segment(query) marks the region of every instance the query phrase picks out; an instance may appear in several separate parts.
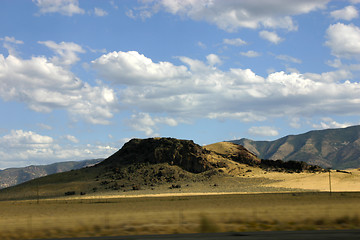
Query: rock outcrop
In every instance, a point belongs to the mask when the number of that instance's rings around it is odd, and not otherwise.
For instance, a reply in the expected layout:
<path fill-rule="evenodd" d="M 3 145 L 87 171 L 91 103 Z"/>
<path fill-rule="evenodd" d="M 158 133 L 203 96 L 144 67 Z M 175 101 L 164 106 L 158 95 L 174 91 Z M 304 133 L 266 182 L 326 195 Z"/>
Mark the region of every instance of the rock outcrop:
<path fill-rule="evenodd" d="M 196 144 L 191 140 L 181 140 L 173 138 L 150 138 L 148 139 L 133 139 L 128 142 L 117 152 L 101 163 L 101 165 L 110 165 L 114 166 L 144 163 L 156 164 L 159 163 L 168 163 L 171 165 L 176 165 L 191 173 L 198 173 L 203 172 L 212 168 L 211 164 L 207 161 L 206 156 L 209 152 L 209 151 Z"/>

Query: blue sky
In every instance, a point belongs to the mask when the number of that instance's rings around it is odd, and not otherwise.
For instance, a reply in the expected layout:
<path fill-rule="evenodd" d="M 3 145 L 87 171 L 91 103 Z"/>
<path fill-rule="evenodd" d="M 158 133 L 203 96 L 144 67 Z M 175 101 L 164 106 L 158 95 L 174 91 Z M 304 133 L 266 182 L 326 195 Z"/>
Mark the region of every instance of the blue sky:
<path fill-rule="evenodd" d="M 291 134 L 303 133 L 310 130 L 343 127 L 360 124 L 360 41 L 359 0 L 340 1 L 320 0 L 246 0 L 242 1 L 230 0 L 120 0 L 116 1 L 94 0 L 17 0 L 0 2 L 0 161 L 0 169 L 63 161 L 107 157 L 120 148 L 128 139 L 159 136 L 191 139 L 201 145 L 227 140 L 246 138 L 257 140 L 272 140 Z"/>

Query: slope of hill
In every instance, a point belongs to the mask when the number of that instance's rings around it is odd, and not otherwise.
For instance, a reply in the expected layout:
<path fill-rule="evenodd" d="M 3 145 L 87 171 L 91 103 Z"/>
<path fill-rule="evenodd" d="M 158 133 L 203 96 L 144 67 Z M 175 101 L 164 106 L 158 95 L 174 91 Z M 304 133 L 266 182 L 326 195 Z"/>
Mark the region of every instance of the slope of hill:
<path fill-rule="evenodd" d="M 0 189 L 16 185 L 30 180 L 52 174 L 59 173 L 82 168 L 96 164 L 104 159 L 93 159 L 91 160 L 60 162 L 47 165 L 33 165 L 21 168 L 11 168 L 0 170 Z"/>
<path fill-rule="evenodd" d="M 354 126 L 346 128 L 311 131 L 300 135 L 290 135 L 274 141 L 255 141 L 248 139 L 243 139 L 231 141 L 232 142 L 241 145 L 262 159 L 276 159 L 302 161 L 312 164 L 318 165 L 327 168 L 329 167 L 337 169 L 358 168 L 360 167 L 360 126 Z"/>
<path fill-rule="evenodd" d="M 283 187 L 275 187 L 265 185 L 281 181 L 277 175 L 275 180 L 268 178 L 274 170 L 290 174 L 296 172 L 313 171 L 322 171 L 322 169 L 312 168 L 305 163 L 287 164 L 280 162 L 274 162 L 273 166 L 267 162 L 264 163 L 258 158 L 243 147 L 229 142 L 218 143 L 202 147 L 189 140 L 180 140 L 172 138 L 151 138 L 147 139 L 133 139 L 128 142 L 117 152 L 103 161 L 93 166 L 67 172 L 54 174 L 32 180 L 16 186 L 0 190 L 0 199 L 21 199 L 57 197 L 67 195 L 84 195 L 97 196 L 106 194 L 117 195 L 131 195 L 138 191 L 143 194 L 184 192 L 201 192 L 205 193 L 222 191 L 223 192 L 263 192 L 287 190 Z"/>

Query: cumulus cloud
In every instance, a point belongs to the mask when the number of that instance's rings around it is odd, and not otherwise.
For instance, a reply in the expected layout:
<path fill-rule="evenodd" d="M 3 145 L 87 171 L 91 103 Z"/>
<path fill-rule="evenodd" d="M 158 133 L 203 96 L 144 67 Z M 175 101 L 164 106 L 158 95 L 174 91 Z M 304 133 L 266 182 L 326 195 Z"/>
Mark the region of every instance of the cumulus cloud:
<path fill-rule="evenodd" d="M 243 56 L 249 57 L 251 58 L 260 56 L 261 54 L 255 51 L 251 50 L 250 50 L 246 52 L 241 52 L 239 53 Z"/>
<path fill-rule="evenodd" d="M 284 40 L 275 33 L 277 32 L 272 32 L 264 30 L 264 31 L 259 32 L 259 36 L 264 39 L 269 41 L 275 44 L 277 44 Z"/>
<path fill-rule="evenodd" d="M 0 53 L 0 97 L 6 101 L 16 101 L 24 103 L 31 109 L 38 112 L 50 112 L 54 109 L 66 109 L 74 119 L 80 118 L 95 124 L 108 124 L 116 105 L 115 91 L 101 84 L 97 86 L 90 86 L 90 84 L 83 82 L 68 70 L 55 64 L 44 57 L 33 57 L 30 59 L 23 59 L 10 54 L 6 57 Z"/>
<path fill-rule="evenodd" d="M 128 123 L 131 128 L 136 131 L 139 131 L 144 132 L 145 135 L 150 136 L 158 136 L 159 134 L 154 132 L 156 131 L 155 130 L 159 124 L 165 124 L 169 126 L 177 126 L 178 122 L 174 119 L 170 117 L 152 117 L 149 113 L 139 112 L 141 113 L 132 114 L 131 119 Z"/>
<path fill-rule="evenodd" d="M 350 21 L 353 19 L 359 17 L 357 9 L 353 6 L 348 6 L 342 9 L 333 11 L 330 13 L 331 17 L 332 17 L 336 20 L 342 19 L 345 20 Z"/>
<path fill-rule="evenodd" d="M 239 46 L 247 44 L 246 41 L 245 41 L 240 38 L 237 38 L 233 39 L 225 39 L 224 38 L 223 43 L 229 45 Z"/>
<path fill-rule="evenodd" d="M 152 60 L 135 51 L 125 52 L 113 52 L 106 54 L 91 62 L 96 70 L 97 69 L 101 76 L 106 79 L 119 84 L 139 85 L 149 83 L 149 81 L 160 84 L 160 85 L 166 80 L 180 78 L 188 74 L 186 67 L 182 66 L 174 66 L 172 63 L 166 62 L 153 63 Z M 117 74 L 121 72 L 121 76 Z"/>
<path fill-rule="evenodd" d="M 296 73 L 274 72 L 265 77 L 259 76 L 250 69 L 232 68 L 226 71 L 219 70 L 208 63 L 207 58 L 203 61 L 186 57 L 178 57 L 183 65 L 175 65 L 169 62 L 154 62 L 149 58 L 136 52 L 119 52 L 106 54 L 93 61 L 94 66 L 105 81 L 109 81 L 120 84 L 119 101 L 126 107 L 133 109 L 138 109 L 141 114 L 134 114 L 132 118 L 135 128 L 149 135 L 155 134 L 156 124 L 155 118 L 160 114 L 166 113 L 168 117 L 172 118 L 177 121 L 181 119 L 192 120 L 197 118 L 226 119 L 231 118 L 246 122 L 263 121 L 269 118 L 285 116 L 291 118 L 302 116 L 313 116 L 325 114 L 334 114 L 339 115 L 357 112 L 360 93 L 360 83 L 347 81 L 351 76 L 351 72 L 341 70 L 319 74 L 311 73 L 304 74 Z"/>
<path fill-rule="evenodd" d="M 39 135 L 39 134 L 29 131 L 26 132 L 22 130 L 12 130 L 10 134 L 1 137 L 0 141 L 1 145 L 5 144 L 10 147 L 14 148 L 18 148 L 23 146 L 24 145 L 28 145 L 40 147 L 42 146 L 46 147 L 50 144 L 53 143 L 53 139 L 51 137 Z"/>
<path fill-rule="evenodd" d="M 39 12 L 40 14 L 53 13 L 59 13 L 63 15 L 70 16 L 74 15 L 75 14 L 84 14 L 85 12 L 84 10 L 79 7 L 79 3 L 78 0 L 33 0 L 33 1 L 37 6 L 39 8 Z"/>
<path fill-rule="evenodd" d="M 209 65 L 213 66 L 216 65 L 220 65 L 222 62 L 220 58 L 215 54 L 210 54 L 206 56 L 207 61 Z"/>
<path fill-rule="evenodd" d="M 248 28 L 255 29 L 260 27 L 273 28 L 282 28 L 291 31 L 297 30 L 297 27 L 290 16 L 304 14 L 320 9 L 325 8 L 329 0 L 320 0 L 316 1 L 308 0 L 276 0 L 272 1 L 264 0 L 257 1 L 217 0 L 171 0 L 149 0 L 143 2 L 144 5 L 135 9 L 129 15 L 133 17 L 137 15 L 143 19 L 150 17 L 159 11 L 164 11 L 176 15 L 185 16 L 195 20 L 203 20 L 214 24 L 221 29 L 231 32 L 238 30 L 240 28 Z"/>
<path fill-rule="evenodd" d="M 54 51 L 58 56 L 51 58 L 52 62 L 59 65 L 71 65 L 79 61 L 80 59 L 77 55 L 77 53 L 85 53 L 86 51 L 79 45 L 75 43 L 71 42 L 62 42 L 58 44 L 52 41 L 39 41 L 38 43 L 42 44 Z"/>
<path fill-rule="evenodd" d="M 267 126 L 261 126 L 257 127 L 252 127 L 248 130 L 249 134 L 256 136 L 275 136 L 279 135 L 278 131 L 275 128 Z"/>
<path fill-rule="evenodd" d="M 75 136 L 71 135 L 67 135 L 63 136 L 63 138 L 73 143 L 79 143 L 79 141 Z"/>
<path fill-rule="evenodd" d="M 17 167 L 21 167 L 33 164 L 41 164 L 48 163 L 49 159 L 55 162 L 57 161 L 78 160 L 98 158 L 104 158 L 109 156 L 119 149 L 108 144 L 99 144 L 95 145 L 89 144 L 85 146 L 71 144 L 62 146 L 57 143 L 57 140 L 49 136 L 41 135 L 33 131 L 15 130 L 10 130 L 12 131 L 8 134 L 0 136 L 0 159 L 3 159 L 0 163 L 0 168 Z M 68 135 L 64 137 L 73 143 L 77 143 L 77 140 L 74 136 Z"/>
<path fill-rule="evenodd" d="M 348 58 L 346 59 L 354 58 L 358 58 L 360 53 L 360 28 L 352 24 L 347 25 L 342 23 L 335 23 L 337 24 L 330 25 L 326 32 L 326 36 L 327 40 L 324 44 L 331 48 L 331 53 L 335 56 L 341 58 Z"/>
<path fill-rule="evenodd" d="M 342 69 L 338 69 L 340 70 L 329 72 L 325 72 L 320 74 L 310 73 L 305 73 L 304 76 L 309 78 L 315 81 L 322 82 L 326 82 L 330 83 L 335 82 L 340 82 L 346 80 L 348 80 L 352 78 L 352 73 L 348 70 Z"/>
<path fill-rule="evenodd" d="M 334 120 L 333 119 L 328 117 L 324 117 L 319 124 L 313 124 L 312 127 L 314 128 L 321 129 L 338 128 L 345 128 L 354 125 L 353 123 L 347 122 L 343 123 L 339 123 Z"/>
<path fill-rule="evenodd" d="M 95 16 L 99 16 L 100 17 L 108 15 L 108 13 L 104 10 L 100 8 L 94 8 L 94 12 Z"/>

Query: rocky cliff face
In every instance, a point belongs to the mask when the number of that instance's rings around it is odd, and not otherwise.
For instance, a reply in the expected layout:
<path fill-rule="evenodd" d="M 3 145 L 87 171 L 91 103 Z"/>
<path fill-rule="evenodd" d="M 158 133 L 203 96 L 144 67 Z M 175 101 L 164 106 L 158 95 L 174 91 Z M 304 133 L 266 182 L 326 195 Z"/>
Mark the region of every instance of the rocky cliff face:
<path fill-rule="evenodd" d="M 148 139 L 132 139 L 127 143 L 117 152 L 101 163 L 101 165 L 110 165 L 115 166 L 138 163 L 148 163 L 152 164 L 163 163 L 168 163 L 171 165 L 176 165 L 189 172 L 194 173 L 198 173 L 203 172 L 212 168 L 211 164 L 206 160 L 206 154 L 209 154 L 209 151 L 196 144 L 190 140 L 180 140 L 173 138 L 150 138 Z"/>

